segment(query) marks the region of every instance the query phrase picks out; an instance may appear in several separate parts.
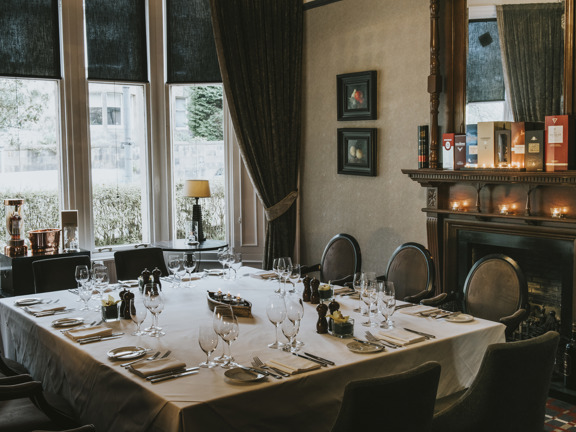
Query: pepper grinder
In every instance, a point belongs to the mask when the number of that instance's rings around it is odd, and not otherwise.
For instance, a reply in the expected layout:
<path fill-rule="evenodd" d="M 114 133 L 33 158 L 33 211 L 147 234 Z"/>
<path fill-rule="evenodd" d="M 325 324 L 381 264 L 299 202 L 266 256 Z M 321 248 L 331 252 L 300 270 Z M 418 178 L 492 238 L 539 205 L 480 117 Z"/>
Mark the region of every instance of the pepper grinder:
<path fill-rule="evenodd" d="M 328 306 L 322 303 L 318 305 L 316 309 L 318 314 L 318 320 L 316 325 L 316 329 L 317 333 L 321 334 L 325 334 L 328 333 L 328 323 L 326 317 L 326 315 L 328 311 Z"/>
<path fill-rule="evenodd" d="M 311 287 L 310 285 L 311 279 L 308 275 L 303 278 L 303 283 L 304 287 L 302 300 L 305 302 L 310 302 L 311 294 Z"/>
<path fill-rule="evenodd" d="M 319 304 L 320 302 L 319 288 L 320 282 L 317 278 L 313 278 L 310 284 L 312 292 L 311 294 L 310 301 L 311 304 Z"/>

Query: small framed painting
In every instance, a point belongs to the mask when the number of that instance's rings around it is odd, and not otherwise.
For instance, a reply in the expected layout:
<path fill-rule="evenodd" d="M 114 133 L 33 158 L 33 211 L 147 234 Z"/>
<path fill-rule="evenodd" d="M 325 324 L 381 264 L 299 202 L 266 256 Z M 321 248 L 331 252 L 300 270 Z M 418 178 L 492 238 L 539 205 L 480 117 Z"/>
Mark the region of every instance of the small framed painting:
<path fill-rule="evenodd" d="M 373 128 L 366 129 L 356 128 L 338 129 L 338 173 L 342 174 L 368 176 L 376 176 L 377 147 L 376 143 L 377 129 Z"/>
<path fill-rule="evenodd" d="M 377 118 L 377 71 L 367 71 L 338 75 L 337 78 L 337 120 L 342 121 L 365 120 L 372 120 Z"/>

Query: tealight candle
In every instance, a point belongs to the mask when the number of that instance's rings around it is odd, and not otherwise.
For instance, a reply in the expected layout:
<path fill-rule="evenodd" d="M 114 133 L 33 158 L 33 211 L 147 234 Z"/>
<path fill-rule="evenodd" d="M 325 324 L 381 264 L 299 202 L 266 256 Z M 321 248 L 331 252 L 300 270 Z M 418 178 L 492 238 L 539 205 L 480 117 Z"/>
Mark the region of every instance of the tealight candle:
<path fill-rule="evenodd" d="M 452 211 L 459 211 L 460 209 L 460 202 L 455 201 L 455 202 L 452 203 Z"/>
<path fill-rule="evenodd" d="M 500 215 L 501 214 L 507 215 L 509 212 L 509 206 L 505 204 L 503 204 L 499 206 Z"/>
<path fill-rule="evenodd" d="M 563 218 L 566 216 L 568 209 L 566 208 L 552 208 L 550 209 L 551 213 L 551 216 L 554 218 Z"/>

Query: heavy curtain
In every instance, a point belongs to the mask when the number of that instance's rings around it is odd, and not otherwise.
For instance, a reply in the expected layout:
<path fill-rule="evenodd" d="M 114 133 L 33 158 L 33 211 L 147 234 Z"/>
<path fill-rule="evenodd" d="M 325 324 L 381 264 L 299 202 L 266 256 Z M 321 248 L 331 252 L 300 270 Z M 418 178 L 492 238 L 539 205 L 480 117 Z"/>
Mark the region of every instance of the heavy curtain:
<path fill-rule="evenodd" d="M 302 0 L 211 0 L 212 18 L 221 74 L 242 156 L 253 183 L 266 210 L 267 224 L 263 268 L 270 268 L 274 257 L 293 255 L 296 231 L 296 204 L 301 131 L 302 52 L 303 13 Z"/>
<path fill-rule="evenodd" d="M 497 16 L 502 52 L 502 57 L 515 121 L 544 121 L 545 116 L 562 114 L 563 53 L 564 49 L 562 18 L 564 11 L 564 3 L 548 3 L 544 4 L 497 5 Z"/>

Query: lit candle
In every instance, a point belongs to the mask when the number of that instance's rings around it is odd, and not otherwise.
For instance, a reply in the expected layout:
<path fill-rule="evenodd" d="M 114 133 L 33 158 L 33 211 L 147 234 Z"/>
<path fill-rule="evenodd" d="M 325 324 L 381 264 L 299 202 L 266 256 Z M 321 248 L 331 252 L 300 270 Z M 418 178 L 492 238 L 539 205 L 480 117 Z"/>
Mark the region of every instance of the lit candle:
<path fill-rule="evenodd" d="M 460 207 L 460 202 L 455 201 L 455 202 L 452 203 L 452 211 L 459 211 Z"/>
<path fill-rule="evenodd" d="M 500 212 L 500 214 L 508 214 L 509 210 L 509 206 L 505 204 L 503 204 L 499 206 Z"/>
<path fill-rule="evenodd" d="M 561 212 L 560 208 L 552 208 L 551 211 L 551 216 L 557 218 L 561 217 Z"/>

